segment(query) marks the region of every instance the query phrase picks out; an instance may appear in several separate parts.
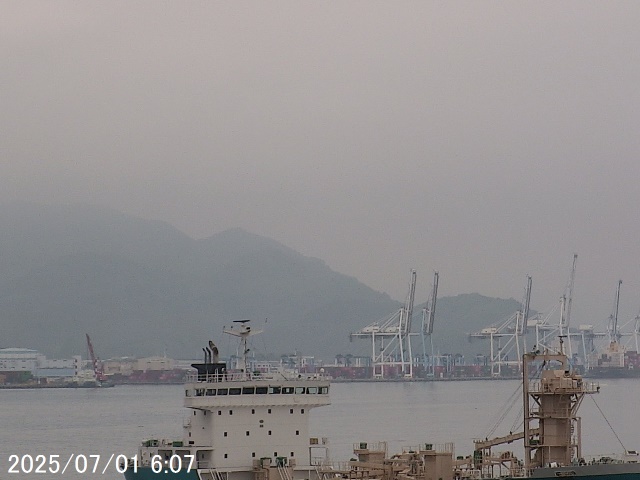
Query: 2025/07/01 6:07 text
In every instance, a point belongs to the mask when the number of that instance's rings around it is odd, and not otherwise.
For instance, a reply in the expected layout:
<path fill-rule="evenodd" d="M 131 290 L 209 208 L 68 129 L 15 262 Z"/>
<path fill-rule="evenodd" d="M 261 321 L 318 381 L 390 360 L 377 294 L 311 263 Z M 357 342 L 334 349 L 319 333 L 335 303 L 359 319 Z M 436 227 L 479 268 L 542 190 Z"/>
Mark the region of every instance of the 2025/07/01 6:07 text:
<path fill-rule="evenodd" d="M 137 455 L 129 457 L 123 454 L 112 454 L 103 464 L 103 457 L 98 454 L 70 454 L 66 460 L 62 460 L 60 455 L 55 454 L 45 455 L 41 454 L 37 455 L 26 454 L 22 455 L 13 454 L 9 456 L 7 474 L 58 474 L 62 475 L 66 472 L 74 472 L 80 474 L 104 474 L 112 468 L 119 473 L 124 473 L 129 469 L 137 473 L 139 465 L 139 459 Z M 185 468 L 187 472 L 192 471 L 195 458 L 195 455 L 174 455 L 164 459 L 159 455 L 154 455 L 151 460 L 150 467 L 154 473 L 168 472 L 177 473 Z"/>

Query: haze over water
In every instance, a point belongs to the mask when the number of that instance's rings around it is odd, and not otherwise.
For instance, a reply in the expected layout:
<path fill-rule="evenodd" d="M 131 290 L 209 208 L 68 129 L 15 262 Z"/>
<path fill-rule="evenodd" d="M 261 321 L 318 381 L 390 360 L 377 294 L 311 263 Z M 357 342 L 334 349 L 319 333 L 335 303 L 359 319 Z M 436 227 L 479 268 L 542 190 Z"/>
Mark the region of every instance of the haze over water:
<path fill-rule="evenodd" d="M 61 478 L 73 480 L 100 478 L 107 480 L 123 479 L 111 464 L 105 474 L 78 474 L 68 469 L 64 476 L 35 474 L 7 475 L 9 455 L 60 455 L 61 463 L 71 454 L 101 454 L 100 471 L 111 454 L 135 455 L 139 443 L 146 438 L 180 438 L 183 421 L 188 411 L 182 407 L 182 386 L 118 386 L 110 389 L 0 390 L 0 479 L 11 478 L 24 479 Z M 499 416 L 508 399 L 513 396 L 516 402 L 495 435 L 508 433 L 520 411 L 521 399 L 517 381 L 470 381 L 466 382 L 364 383 L 338 383 L 331 386 L 332 405 L 311 410 L 310 435 L 329 438 L 332 460 L 347 461 L 352 455 L 352 445 L 357 442 L 388 441 L 390 454 L 397 453 L 403 446 L 416 446 L 422 443 L 456 443 L 456 455 L 466 455 L 472 452 L 472 439 L 486 436 Z M 593 396 L 627 449 L 640 448 L 640 417 L 637 413 L 637 400 L 640 396 L 640 382 L 632 380 L 603 380 L 600 394 Z M 621 453 L 622 448 L 591 398 L 585 398 L 580 412 L 582 419 L 584 455 Z M 518 451 L 515 443 L 502 449 Z"/>

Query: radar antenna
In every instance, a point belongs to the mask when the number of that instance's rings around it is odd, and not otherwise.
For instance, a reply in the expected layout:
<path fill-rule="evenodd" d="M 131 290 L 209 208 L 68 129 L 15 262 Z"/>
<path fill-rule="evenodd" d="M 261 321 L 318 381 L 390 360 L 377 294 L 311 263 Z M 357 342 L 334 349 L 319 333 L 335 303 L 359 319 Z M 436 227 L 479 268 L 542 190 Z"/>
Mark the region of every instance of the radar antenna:
<path fill-rule="evenodd" d="M 248 363 L 247 359 L 249 350 L 247 346 L 247 341 L 248 337 L 264 332 L 260 329 L 252 329 L 248 323 L 251 320 L 245 319 L 243 320 L 235 320 L 232 322 L 240 324 L 240 329 L 234 329 L 233 326 L 224 328 L 223 332 L 240 338 L 240 344 L 239 349 L 243 350 L 238 352 L 237 351 L 239 360 L 238 367 L 241 372 L 247 373 L 247 369 Z"/>

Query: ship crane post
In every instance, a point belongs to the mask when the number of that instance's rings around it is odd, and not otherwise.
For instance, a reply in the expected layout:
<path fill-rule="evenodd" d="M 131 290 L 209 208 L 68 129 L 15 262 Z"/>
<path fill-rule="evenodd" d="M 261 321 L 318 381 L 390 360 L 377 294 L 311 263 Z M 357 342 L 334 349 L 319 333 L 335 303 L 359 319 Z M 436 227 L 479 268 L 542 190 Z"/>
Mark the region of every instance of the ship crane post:
<path fill-rule="evenodd" d="M 572 367 L 569 359 L 563 349 L 565 336 L 559 336 L 559 350 L 555 352 L 547 349 L 524 353 L 522 360 L 523 371 L 522 380 L 522 402 L 524 418 L 522 431 L 510 431 L 508 435 L 474 440 L 473 467 L 481 471 L 481 478 L 498 478 L 494 471 L 497 466 L 501 478 L 505 478 L 503 467 L 508 469 L 507 478 L 524 478 L 531 477 L 533 471 L 539 468 L 550 468 L 556 477 L 566 477 L 585 478 L 591 475 L 581 474 L 576 476 L 575 469 L 586 467 L 582 452 L 581 429 L 581 418 L 577 413 L 585 396 L 599 393 L 599 384 L 585 381 Z M 492 447 L 510 443 L 523 439 L 524 454 L 524 463 L 518 462 L 508 464 L 514 457 L 509 455 L 492 453 Z M 538 476 L 542 478 L 554 478 L 552 473 Z M 503 414 L 499 422 L 505 418 Z"/>

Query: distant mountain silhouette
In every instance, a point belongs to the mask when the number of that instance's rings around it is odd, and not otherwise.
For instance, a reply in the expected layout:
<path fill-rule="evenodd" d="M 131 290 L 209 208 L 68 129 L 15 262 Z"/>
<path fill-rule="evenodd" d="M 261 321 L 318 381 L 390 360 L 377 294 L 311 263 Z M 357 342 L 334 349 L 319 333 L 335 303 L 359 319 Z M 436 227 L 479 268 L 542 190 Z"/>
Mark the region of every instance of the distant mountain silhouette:
<path fill-rule="evenodd" d="M 253 345 L 258 354 L 275 355 L 297 351 L 330 360 L 338 353 L 369 354 L 371 345 L 363 339 L 350 344 L 348 334 L 397 310 L 402 304 L 352 278 L 333 271 L 321 260 L 304 256 L 273 240 L 238 229 L 228 230 L 203 240 L 194 240 L 165 222 L 145 220 L 101 207 L 81 205 L 57 206 L 14 204 L 4 206 L 0 213 L 0 347 L 25 347 L 37 349 L 53 358 L 85 353 L 84 332 L 89 333 L 99 356 L 141 356 L 165 354 L 175 358 L 194 358 L 206 340 L 213 339 L 227 355 L 236 346 L 222 336 L 222 327 L 237 319 L 252 318 L 256 327 L 265 326 L 265 334 Z M 434 338 L 441 352 L 486 351 L 486 345 L 470 348 L 466 334 L 510 315 L 519 306 L 515 300 L 492 299 L 474 294 L 439 299 Z"/>

